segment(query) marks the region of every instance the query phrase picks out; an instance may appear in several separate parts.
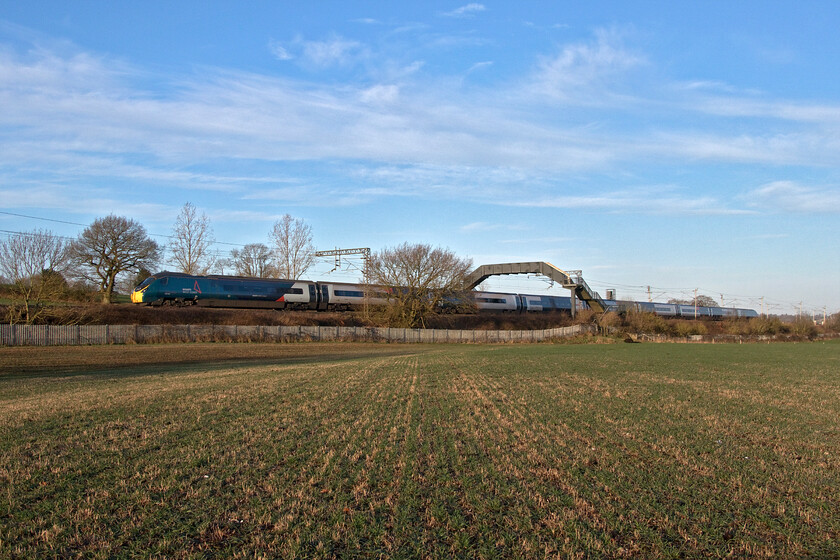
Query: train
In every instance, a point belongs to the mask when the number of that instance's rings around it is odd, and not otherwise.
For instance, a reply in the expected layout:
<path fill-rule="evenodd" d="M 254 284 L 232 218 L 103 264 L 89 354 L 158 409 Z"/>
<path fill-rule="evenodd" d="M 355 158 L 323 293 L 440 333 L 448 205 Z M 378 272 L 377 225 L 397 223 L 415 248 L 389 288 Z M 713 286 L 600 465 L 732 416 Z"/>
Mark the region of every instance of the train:
<path fill-rule="evenodd" d="M 711 307 L 680 304 L 608 300 L 602 300 L 607 311 L 620 312 L 633 311 L 653 313 L 664 317 L 697 318 L 708 317 L 716 319 L 746 317 L 744 318 L 757 317 L 758 313 L 754 309 L 725 307 Z M 571 311 L 571 297 L 506 293 L 472 292 L 473 302 L 479 311 L 534 312 Z M 578 303 L 586 308 L 584 301 Z"/>
<path fill-rule="evenodd" d="M 131 292 L 131 301 L 136 304 L 151 305 L 193 305 L 209 307 L 274 309 L 281 310 L 344 311 L 390 303 L 388 289 L 380 287 L 366 287 L 360 284 L 298 280 L 272 279 L 217 275 L 204 276 L 173 272 L 161 272 L 148 277 Z M 480 312 L 503 312 L 520 313 L 543 312 L 571 312 L 572 297 L 498 292 L 472 291 L 470 305 Z M 667 317 L 698 318 L 758 317 L 753 309 L 699 306 L 675 304 L 610 300 L 603 300 L 608 311 L 623 311 L 632 310 L 648 312 Z M 449 301 L 448 307 L 454 309 L 462 307 L 459 302 Z M 586 303 L 579 302 L 585 309 Z"/>

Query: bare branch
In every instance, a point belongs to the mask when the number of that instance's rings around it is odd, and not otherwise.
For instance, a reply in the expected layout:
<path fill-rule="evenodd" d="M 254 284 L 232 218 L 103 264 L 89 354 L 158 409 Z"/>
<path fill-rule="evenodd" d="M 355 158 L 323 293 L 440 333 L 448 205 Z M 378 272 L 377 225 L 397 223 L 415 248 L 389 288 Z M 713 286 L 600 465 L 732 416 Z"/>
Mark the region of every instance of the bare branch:
<path fill-rule="evenodd" d="M 13 323 L 20 321 L 32 323 L 46 310 L 44 305 L 48 300 L 58 297 L 66 290 L 67 284 L 62 274 L 68 269 L 68 244 L 48 231 L 36 230 L 36 231 L 10 236 L 9 240 L 0 242 L 0 274 L 10 279 L 12 283 L 13 304 L 9 308 L 9 321 Z"/>
<path fill-rule="evenodd" d="M 425 318 L 437 312 L 446 300 L 464 300 L 465 280 L 472 268 L 472 260 L 459 258 L 451 251 L 422 244 L 413 245 L 406 243 L 397 247 L 384 249 L 372 256 L 369 269 L 369 282 L 374 285 L 391 287 L 393 305 L 386 307 L 391 322 L 394 326 L 411 327 L 425 325 Z"/>
<path fill-rule="evenodd" d="M 274 273 L 274 268 L 271 262 L 272 255 L 270 249 L 265 245 L 261 243 L 246 244 L 242 249 L 235 249 L 231 251 L 231 257 L 230 262 L 235 268 L 236 274 L 240 276 L 264 278 L 271 277 Z"/>
<path fill-rule="evenodd" d="M 160 249 L 157 243 L 149 238 L 144 227 L 133 220 L 111 215 L 96 220 L 80 234 L 77 240 L 72 243 L 70 249 L 72 258 L 84 273 L 90 278 L 96 280 L 99 285 L 103 303 L 110 303 L 117 277 L 122 273 L 136 271 L 143 267 L 150 269 L 155 267 L 160 257 Z"/>
<path fill-rule="evenodd" d="M 313 244 L 311 228 L 303 220 L 294 218 L 287 213 L 279 221 L 275 223 L 270 235 L 273 241 L 276 263 L 275 272 L 278 278 L 297 279 L 301 278 L 314 262 L 314 255 L 315 249 Z"/>
<path fill-rule="evenodd" d="M 173 228 L 173 241 L 168 245 L 173 259 L 179 271 L 189 274 L 207 274 L 214 265 L 215 259 L 210 252 L 210 248 L 215 241 L 209 220 L 205 214 L 198 215 L 197 210 L 191 203 L 187 202 L 182 209 Z"/>

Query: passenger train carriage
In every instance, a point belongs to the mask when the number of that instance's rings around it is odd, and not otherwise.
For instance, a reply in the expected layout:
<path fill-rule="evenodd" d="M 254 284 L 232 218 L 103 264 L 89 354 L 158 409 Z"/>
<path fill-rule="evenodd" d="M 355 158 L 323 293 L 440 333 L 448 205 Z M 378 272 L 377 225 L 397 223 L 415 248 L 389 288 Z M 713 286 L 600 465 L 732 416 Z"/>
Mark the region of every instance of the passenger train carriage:
<path fill-rule="evenodd" d="M 387 295 L 380 290 L 369 294 L 365 297 L 364 286 L 346 283 L 328 283 L 299 280 L 270 279 L 216 275 L 196 276 L 179 273 L 162 272 L 149 277 L 136 287 L 131 294 L 131 301 L 138 304 L 161 305 L 167 304 L 217 307 L 319 310 L 345 310 L 364 305 L 387 304 Z"/>
<path fill-rule="evenodd" d="M 366 295 L 364 286 L 358 284 L 240 277 L 219 275 L 197 276 L 180 273 L 162 272 L 148 277 L 131 292 L 131 301 L 138 304 L 157 305 L 191 305 L 218 307 L 317 310 L 347 310 L 359 308 L 365 305 L 383 305 L 388 303 L 388 289 L 380 287 L 369 288 Z M 471 297 L 476 310 L 486 312 L 532 312 L 571 311 L 571 297 L 493 292 L 472 292 Z M 712 307 L 696 307 L 689 305 L 605 300 L 606 309 L 611 311 L 634 310 L 649 312 L 666 317 L 694 318 L 757 317 L 757 313 L 751 309 Z"/>

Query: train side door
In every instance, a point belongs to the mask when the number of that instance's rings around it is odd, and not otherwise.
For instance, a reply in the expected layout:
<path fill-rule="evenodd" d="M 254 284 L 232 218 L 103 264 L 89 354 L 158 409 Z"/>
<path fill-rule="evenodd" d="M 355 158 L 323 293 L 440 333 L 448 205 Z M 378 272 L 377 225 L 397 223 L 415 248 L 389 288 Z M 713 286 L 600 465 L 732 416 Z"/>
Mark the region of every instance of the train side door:
<path fill-rule="evenodd" d="M 309 294 L 309 298 L 308 309 L 314 310 L 317 309 L 318 295 L 316 289 L 316 284 L 313 283 L 308 285 Z"/>
<path fill-rule="evenodd" d="M 329 285 L 320 285 L 319 283 L 320 289 L 320 295 L 318 307 L 319 310 L 327 310 L 330 299 L 329 296 Z"/>

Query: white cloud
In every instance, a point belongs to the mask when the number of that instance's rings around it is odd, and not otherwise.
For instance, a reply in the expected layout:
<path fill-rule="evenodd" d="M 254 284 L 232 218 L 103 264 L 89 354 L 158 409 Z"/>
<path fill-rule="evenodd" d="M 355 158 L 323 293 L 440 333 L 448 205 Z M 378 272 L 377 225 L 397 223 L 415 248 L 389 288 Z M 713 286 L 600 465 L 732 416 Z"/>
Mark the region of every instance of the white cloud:
<path fill-rule="evenodd" d="M 770 209 L 776 211 L 799 213 L 840 213 L 840 188 L 834 187 L 810 187 L 801 185 L 793 181 L 776 181 L 764 185 L 749 192 L 744 198 L 750 206 Z"/>
<path fill-rule="evenodd" d="M 338 35 L 333 35 L 323 40 L 307 40 L 302 37 L 297 37 L 289 42 L 282 42 L 274 40 L 270 41 L 268 47 L 270 51 L 277 59 L 282 61 L 295 60 L 301 65 L 319 69 L 346 66 L 350 66 L 367 55 L 367 49 L 363 44 L 357 41 L 346 39 Z"/>
<path fill-rule="evenodd" d="M 739 88 L 725 82 L 716 80 L 694 80 L 675 84 L 674 88 L 679 90 L 704 92 L 707 91 L 730 94 L 736 94 L 761 95 L 761 91 L 753 89 L 746 89 Z"/>
<path fill-rule="evenodd" d="M 467 71 L 468 74 L 478 70 L 488 68 L 494 64 L 492 61 L 485 61 L 483 62 L 479 62 L 472 65 Z"/>
<path fill-rule="evenodd" d="M 366 103 L 378 104 L 383 103 L 393 103 L 399 96 L 399 87 L 395 85 L 376 85 L 361 92 L 361 100 Z"/>
<path fill-rule="evenodd" d="M 363 50 L 362 44 L 356 41 L 348 40 L 338 36 L 335 36 L 323 41 L 302 41 L 301 44 L 303 50 L 303 54 L 306 59 L 317 66 L 326 67 L 340 65 L 345 65 L 351 62 L 355 56 L 359 55 Z"/>
<path fill-rule="evenodd" d="M 468 17 L 484 11 L 486 9 L 485 5 L 478 3 L 470 3 L 449 12 L 442 13 L 441 15 L 447 17 Z"/>
<path fill-rule="evenodd" d="M 669 192 L 673 189 L 651 188 L 637 188 L 639 189 L 608 192 L 600 194 L 576 195 L 551 195 L 524 199 L 519 198 L 509 203 L 514 206 L 602 211 L 617 213 L 715 215 L 736 215 L 752 213 L 750 211 L 731 207 L 712 196 L 703 196 L 691 197 Z"/>
<path fill-rule="evenodd" d="M 497 224 L 490 224 L 486 222 L 472 222 L 472 223 L 464 225 L 460 227 L 460 231 L 470 233 L 477 232 L 490 231 L 501 227 Z"/>
<path fill-rule="evenodd" d="M 282 45 L 276 41 L 271 41 L 269 44 L 269 49 L 274 56 L 279 60 L 285 61 L 290 60 L 294 58 L 290 52 Z"/>
<path fill-rule="evenodd" d="M 837 165 L 840 146 L 829 121 L 807 126 L 833 111 L 830 105 L 786 104 L 803 115 L 801 129 L 770 134 L 763 130 L 739 127 L 737 136 L 702 126 L 688 130 L 675 123 L 686 109 L 676 102 L 667 106 L 669 117 L 634 130 L 608 123 L 565 123 L 563 111 L 587 115 L 576 103 L 605 76 L 614 76 L 643 63 L 643 58 L 624 51 L 615 32 L 600 32 L 595 42 L 567 46 L 560 55 L 545 64 L 542 83 L 560 84 L 575 100 L 526 98 L 532 83 L 463 91 L 458 79 L 410 78 L 422 63 L 416 61 L 396 80 L 359 86 L 353 83 L 325 84 L 288 80 L 257 74 L 204 69 L 188 79 L 166 83 L 167 76 L 151 76 L 119 61 L 76 52 L 67 55 L 41 50 L 20 55 L 0 50 L 0 106 L 14 109 L 0 112 L 0 163 L 8 177 L 36 171 L 41 178 L 83 181 L 85 177 L 130 179 L 136 182 L 239 193 L 248 185 L 271 187 L 287 179 L 278 163 L 331 161 L 331 171 L 354 180 L 335 195 L 348 204 L 383 196 L 437 196 L 456 200 L 621 212 L 739 213 L 717 196 L 689 197 L 667 194 L 658 198 L 618 193 L 593 194 L 591 185 L 570 196 L 560 191 L 568 174 L 605 174 L 628 167 L 660 162 L 690 164 L 703 160 L 741 163 Z M 312 60 L 327 65 L 365 53 L 362 44 L 336 37 L 331 41 L 293 43 Z M 261 166 L 261 174 L 213 172 L 217 169 L 233 168 L 240 162 Z M 755 193 L 765 208 L 783 199 L 779 192 Z M 618 107 L 620 120 L 634 120 L 636 107 Z M 800 193 L 796 207 L 825 211 L 804 203 L 806 193 Z M 745 103 L 743 96 L 731 100 Z"/>
<path fill-rule="evenodd" d="M 544 57 L 540 60 L 533 87 L 536 93 L 563 100 L 592 101 L 590 88 L 597 87 L 599 91 L 599 97 L 603 96 L 610 79 L 630 69 L 646 63 L 644 58 L 625 49 L 622 44 L 620 33 L 614 30 L 601 29 L 596 32 L 596 40 L 592 43 L 581 43 L 566 45 L 559 54 L 551 57 Z"/>
<path fill-rule="evenodd" d="M 689 100 L 693 109 L 709 114 L 730 117 L 744 117 L 803 122 L 807 122 L 836 125 L 840 124 L 840 105 L 829 105 L 817 103 L 799 103 L 787 101 L 769 100 L 762 98 L 731 96 L 710 96 Z"/>

